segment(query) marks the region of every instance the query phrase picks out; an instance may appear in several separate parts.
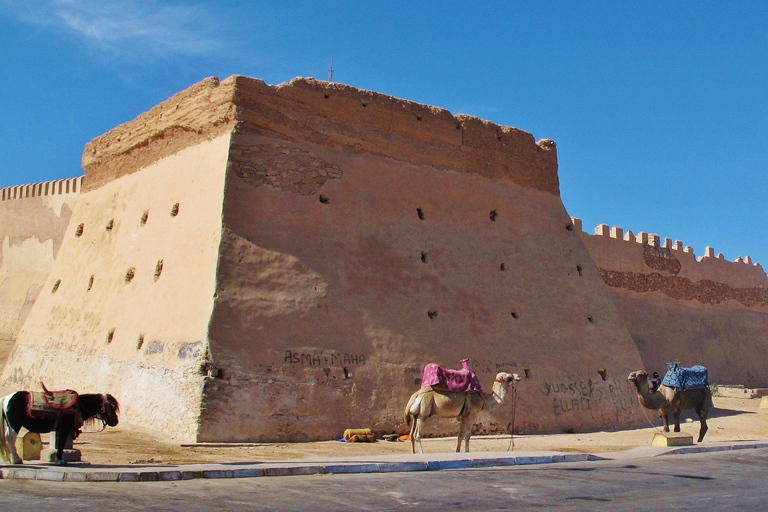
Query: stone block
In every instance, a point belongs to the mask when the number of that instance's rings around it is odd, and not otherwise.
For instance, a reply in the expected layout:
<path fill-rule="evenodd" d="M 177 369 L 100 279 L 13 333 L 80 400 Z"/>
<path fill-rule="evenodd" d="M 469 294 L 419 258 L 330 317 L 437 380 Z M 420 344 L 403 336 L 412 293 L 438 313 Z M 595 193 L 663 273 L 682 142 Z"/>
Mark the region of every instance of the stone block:
<path fill-rule="evenodd" d="M 762 396 L 760 400 L 759 407 L 759 409 L 764 410 L 768 410 L 768 396 Z"/>
<path fill-rule="evenodd" d="M 31 432 L 27 432 L 25 435 L 16 439 L 16 447 L 17 451 L 23 460 L 39 460 L 41 456 L 42 446 L 41 436 L 37 433 Z"/>
<path fill-rule="evenodd" d="M 693 445 L 693 438 L 691 434 L 680 432 L 658 432 L 654 434 L 652 442 L 653 446 L 667 447 L 672 446 L 684 446 Z"/>
<path fill-rule="evenodd" d="M 81 451 L 77 449 L 63 449 L 63 457 L 64 461 L 68 463 L 75 462 L 79 462 L 82 460 L 81 455 Z M 40 459 L 51 463 L 56 463 L 56 450 L 50 449 L 46 449 Z"/>

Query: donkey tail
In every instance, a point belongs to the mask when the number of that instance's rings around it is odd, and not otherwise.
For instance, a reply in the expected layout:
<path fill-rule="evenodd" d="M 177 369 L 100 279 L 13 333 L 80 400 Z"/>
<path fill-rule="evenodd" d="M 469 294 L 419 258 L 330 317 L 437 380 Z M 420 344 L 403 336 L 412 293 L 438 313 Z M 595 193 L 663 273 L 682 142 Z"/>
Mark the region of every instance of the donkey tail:
<path fill-rule="evenodd" d="M 7 396 L 0 399 L 0 459 L 1 459 L 7 462 L 12 462 L 10 459 L 11 453 L 10 446 L 7 434 L 7 430 L 10 426 L 6 413 L 6 404 L 9 398 Z"/>

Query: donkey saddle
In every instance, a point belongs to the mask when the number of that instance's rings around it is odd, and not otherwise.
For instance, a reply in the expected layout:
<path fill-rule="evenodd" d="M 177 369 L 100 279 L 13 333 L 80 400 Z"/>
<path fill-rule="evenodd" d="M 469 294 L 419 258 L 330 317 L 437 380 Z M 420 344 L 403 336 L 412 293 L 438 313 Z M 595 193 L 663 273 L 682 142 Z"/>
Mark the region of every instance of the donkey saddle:
<path fill-rule="evenodd" d="M 31 418 L 54 420 L 64 415 L 76 415 L 79 411 L 77 405 L 78 393 L 73 390 L 48 391 L 42 383 L 43 392 L 31 391 L 28 394 L 27 407 L 27 415 Z"/>

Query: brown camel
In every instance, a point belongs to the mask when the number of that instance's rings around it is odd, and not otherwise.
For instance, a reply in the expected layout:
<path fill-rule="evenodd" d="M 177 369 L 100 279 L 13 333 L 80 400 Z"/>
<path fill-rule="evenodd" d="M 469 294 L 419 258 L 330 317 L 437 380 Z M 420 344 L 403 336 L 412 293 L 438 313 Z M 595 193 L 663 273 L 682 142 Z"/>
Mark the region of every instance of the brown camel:
<path fill-rule="evenodd" d="M 694 408 L 700 419 L 700 430 L 697 442 L 701 443 L 708 429 L 706 421 L 709 412 L 713 405 L 711 394 L 709 387 L 703 387 L 681 390 L 662 385 L 655 393 L 650 392 L 647 372 L 641 370 L 629 374 L 628 380 L 634 384 L 641 405 L 649 409 L 658 410 L 663 421 L 665 432 L 669 432 L 669 413 L 672 413 L 674 421 L 674 432 L 680 432 L 680 413 Z"/>
<path fill-rule="evenodd" d="M 412 453 L 416 453 L 416 444 L 418 443 L 420 453 L 424 453 L 421 443 L 421 430 L 424 420 L 434 414 L 444 418 L 457 418 L 459 422 L 457 452 L 459 452 L 463 440 L 465 444 L 465 451 L 469 453 L 469 442 L 472 428 L 479 412 L 485 409 L 492 410 L 504 402 L 510 383 L 521 380 L 518 375 L 501 372 L 496 375 L 491 393 L 478 393 L 474 392 L 466 393 L 438 390 L 431 387 L 423 387 L 411 396 L 405 409 L 405 422 L 410 425 L 410 435 L 412 446 Z"/>

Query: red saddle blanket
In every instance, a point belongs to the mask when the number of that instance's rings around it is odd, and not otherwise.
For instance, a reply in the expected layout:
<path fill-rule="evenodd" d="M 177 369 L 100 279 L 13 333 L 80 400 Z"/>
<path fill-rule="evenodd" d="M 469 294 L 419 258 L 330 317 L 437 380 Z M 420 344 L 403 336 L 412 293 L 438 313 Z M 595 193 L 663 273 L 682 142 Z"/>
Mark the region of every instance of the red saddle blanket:
<path fill-rule="evenodd" d="M 36 392 L 32 391 L 28 392 L 27 407 L 27 416 L 38 418 L 48 417 L 52 415 L 67 414 L 75 414 L 77 411 L 78 392 L 71 390 L 62 390 L 64 391 L 42 392 Z"/>
<path fill-rule="evenodd" d="M 473 392 L 482 392 L 482 388 L 476 374 L 469 367 L 467 360 L 462 360 L 462 370 L 447 369 L 435 363 L 429 363 L 424 368 L 421 386 L 432 386 L 454 392 L 460 392 L 464 393 Z"/>

